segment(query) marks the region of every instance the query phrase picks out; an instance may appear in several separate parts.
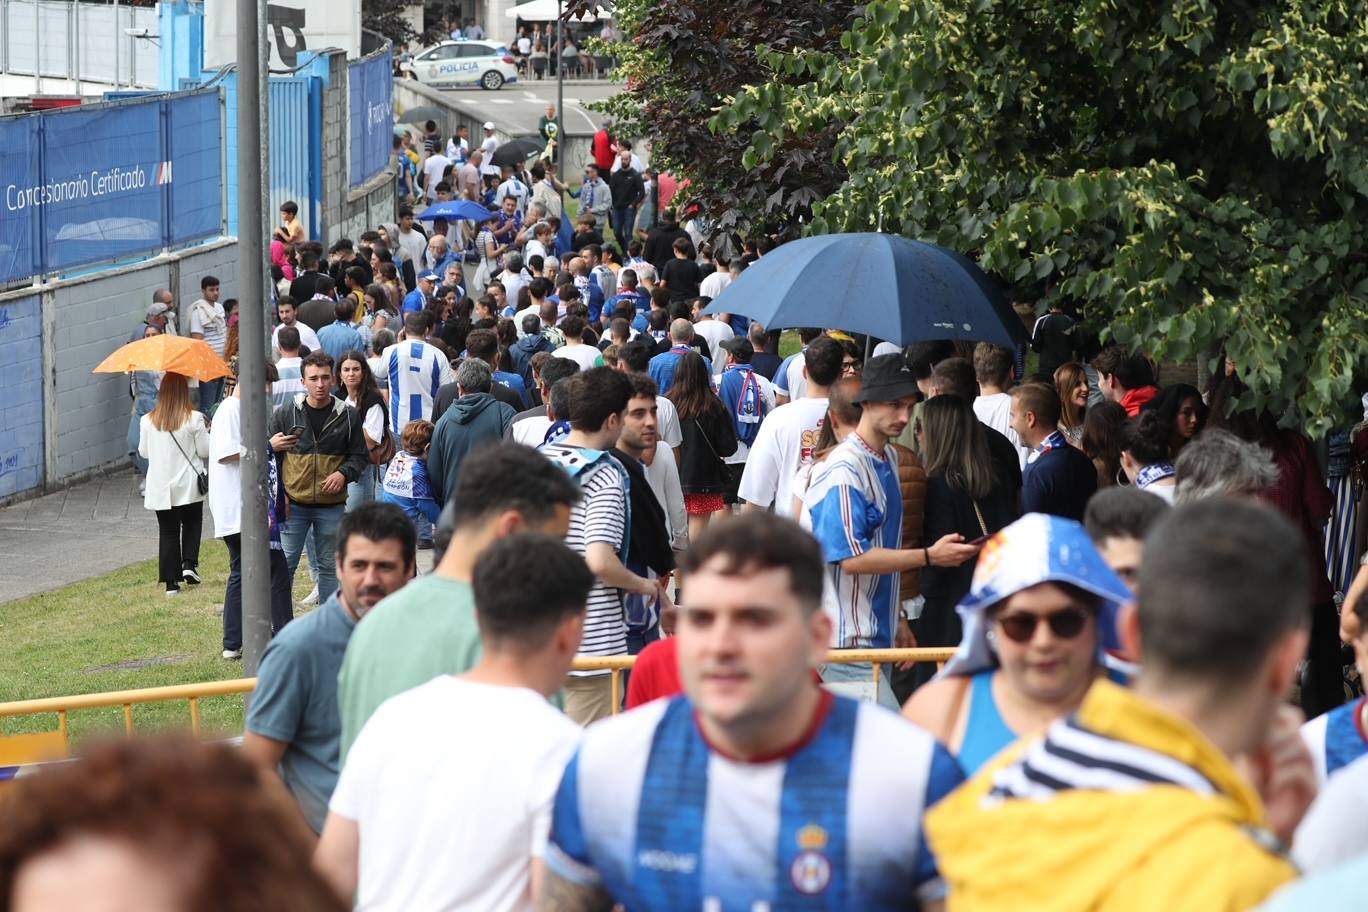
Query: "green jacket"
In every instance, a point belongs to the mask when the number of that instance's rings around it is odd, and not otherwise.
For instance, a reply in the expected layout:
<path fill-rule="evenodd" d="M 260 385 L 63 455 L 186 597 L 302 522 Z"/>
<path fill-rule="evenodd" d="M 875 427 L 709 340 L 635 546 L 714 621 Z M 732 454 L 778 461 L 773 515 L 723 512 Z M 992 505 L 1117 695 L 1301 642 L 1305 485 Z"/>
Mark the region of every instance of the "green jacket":
<path fill-rule="evenodd" d="M 289 501 L 310 506 L 328 506 L 344 504 L 347 498 L 346 487 L 333 495 L 321 490 L 321 483 L 334 471 L 341 471 L 348 483 L 357 481 L 368 464 L 368 453 L 362 432 L 362 419 L 355 409 L 336 397 L 332 398 L 332 413 L 327 420 L 319 436 L 316 440 L 304 405 L 307 395 L 301 393 L 290 403 L 276 408 L 271 417 L 267 435 L 288 434 L 292 427 L 302 426 L 304 430 L 294 448 L 279 455 L 281 472 Z"/>

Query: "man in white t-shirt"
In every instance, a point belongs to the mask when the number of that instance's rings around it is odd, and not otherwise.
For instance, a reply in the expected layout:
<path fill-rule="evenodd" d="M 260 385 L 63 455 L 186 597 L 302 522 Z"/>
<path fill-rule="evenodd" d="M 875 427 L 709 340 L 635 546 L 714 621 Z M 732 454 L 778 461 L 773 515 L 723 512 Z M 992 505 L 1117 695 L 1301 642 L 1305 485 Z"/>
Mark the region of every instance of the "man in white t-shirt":
<path fill-rule="evenodd" d="M 482 160 L 480 166 L 480 173 L 485 176 L 500 176 L 500 169 L 491 163 L 493 154 L 499 145 L 499 141 L 495 135 L 495 126 L 493 122 L 484 122 L 483 127 L 484 135 L 480 145 L 483 151 Z"/>
<path fill-rule="evenodd" d="M 583 335 L 586 329 L 586 322 L 582 317 L 570 316 L 565 319 L 560 327 L 568 343 L 553 352 L 553 357 L 566 358 L 574 361 L 579 365 L 581 372 L 604 364 L 602 354 L 596 347 L 583 343 Z"/>
<path fill-rule="evenodd" d="M 272 346 L 277 354 L 283 356 L 279 340 L 281 330 L 287 327 L 293 327 L 298 333 L 298 344 L 307 347 L 310 352 L 320 350 L 321 344 L 316 333 L 309 325 L 297 321 L 297 303 L 292 297 L 285 295 L 280 297 L 277 307 L 281 323 L 273 329 Z"/>
<path fill-rule="evenodd" d="M 201 281 L 201 297 L 189 307 L 189 333 L 192 338 L 204 340 L 217 355 L 223 357 L 226 351 L 227 335 L 226 315 L 220 300 L 221 287 L 219 279 L 211 275 L 205 275 Z M 208 417 L 221 398 L 224 386 L 223 378 L 200 382 L 198 390 L 199 411 Z"/>
<path fill-rule="evenodd" d="M 335 787 L 314 863 L 341 896 L 354 897 L 356 909 L 478 909 L 490 912 L 519 912 L 533 909 L 533 888 L 549 836 L 553 800 L 565 766 L 579 742 L 580 729 L 547 701 L 561 687 L 581 642 L 587 596 L 595 579 L 582 558 L 554 536 L 524 532 L 494 542 L 476 561 L 473 577 L 475 611 L 483 648 L 479 662 L 465 675 L 440 677 L 385 701 L 361 730 Z"/>
<path fill-rule="evenodd" d="M 751 447 L 739 487 L 738 497 L 746 503 L 746 510 L 773 510 L 778 514 L 792 517 L 793 483 L 800 468 L 812 461 L 818 435 L 825 420 L 828 403 L 828 387 L 840 378 L 844 351 L 839 343 L 828 336 L 819 336 L 810 343 L 801 360 L 804 364 L 807 397 L 777 407 L 765 418 Z"/>
<path fill-rule="evenodd" d="M 1024 469 L 1031 448 L 1024 446 L 1018 434 L 1011 426 L 1011 395 L 1013 363 L 1012 349 L 981 341 L 975 346 L 973 362 L 975 374 L 981 391 L 973 403 L 973 409 L 980 422 L 1006 436 L 1018 452 L 1020 465 Z"/>
<path fill-rule="evenodd" d="M 738 258 L 733 260 L 728 268 L 719 268 L 704 278 L 700 284 L 699 296 L 716 299 L 735 279 L 744 266 Z"/>
<path fill-rule="evenodd" d="M 717 319 L 713 314 L 703 314 L 695 301 L 693 312 L 695 333 L 706 341 L 708 345 L 712 364 L 716 373 L 720 373 L 722 369 L 722 364 L 725 358 L 720 348 L 721 343 L 734 338 L 734 333 L 730 325 Z"/>
<path fill-rule="evenodd" d="M 447 168 L 453 164 L 441 151 L 435 151 L 423 161 L 422 170 L 424 181 L 424 193 L 429 204 L 437 199 L 437 185 L 444 180 Z"/>

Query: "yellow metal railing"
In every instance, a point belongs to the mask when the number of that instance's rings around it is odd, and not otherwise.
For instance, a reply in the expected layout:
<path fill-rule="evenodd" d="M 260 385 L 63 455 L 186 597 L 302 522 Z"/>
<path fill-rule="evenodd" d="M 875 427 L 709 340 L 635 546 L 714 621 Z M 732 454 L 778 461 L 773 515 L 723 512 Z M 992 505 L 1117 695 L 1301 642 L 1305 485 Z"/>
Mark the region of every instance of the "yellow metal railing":
<path fill-rule="evenodd" d="M 188 701 L 191 732 L 198 738 L 200 731 L 199 700 L 207 698 L 248 693 L 255 688 L 256 678 L 240 678 L 230 680 L 0 703 L 0 719 L 55 713 L 64 748 L 69 749 L 68 716 L 71 711 L 116 707 L 123 707 L 125 733 L 131 737 L 135 731 L 133 707 L 140 704 L 183 700 Z M 945 647 L 907 649 L 833 650 L 828 656 L 828 664 L 873 663 L 873 682 L 878 686 L 883 665 L 911 661 L 945 663 L 955 651 Z M 580 671 L 607 670 L 611 673 L 612 703 L 615 713 L 622 702 L 622 672 L 635 664 L 636 656 L 609 656 L 605 657 L 582 657 L 574 660 L 573 668 Z"/>

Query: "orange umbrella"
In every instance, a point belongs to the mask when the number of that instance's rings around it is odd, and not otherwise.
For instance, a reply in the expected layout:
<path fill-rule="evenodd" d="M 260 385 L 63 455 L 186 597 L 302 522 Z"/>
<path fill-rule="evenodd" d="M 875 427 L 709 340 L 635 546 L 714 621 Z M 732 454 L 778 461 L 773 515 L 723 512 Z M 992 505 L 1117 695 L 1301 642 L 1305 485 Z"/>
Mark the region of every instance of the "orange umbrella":
<path fill-rule="evenodd" d="M 123 345 L 93 370 L 98 373 L 124 373 L 134 371 L 155 371 L 172 372 L 203 381 L 208 381 L 229 375 L 231 371 L 226 363 L 204 340 L 166 334 L 162 334 Z"/>

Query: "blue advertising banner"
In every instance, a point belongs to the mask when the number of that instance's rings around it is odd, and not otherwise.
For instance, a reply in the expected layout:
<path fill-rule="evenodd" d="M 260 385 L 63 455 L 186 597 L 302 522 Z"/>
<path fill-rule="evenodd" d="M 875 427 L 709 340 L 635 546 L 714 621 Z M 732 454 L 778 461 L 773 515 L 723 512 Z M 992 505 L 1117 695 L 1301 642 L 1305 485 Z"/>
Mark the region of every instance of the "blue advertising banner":
<path fill-rule="evenodd" d="M 38 208 L 29 204 L 29 192 L 39 181 L 38 118 L 0 118 L 0 189 L 4 190 L 0 218 L 0 282 L 24 279 L 39 271 L 38 254 L 40 249 Z"/>
<path fill-rule="evenodd" d="M 159 247 L 162 241 L 161 143 L 154 141 L 161 133 L 159 102 L 72 109 L 43 119 L 41 150 L 43 169 L 43 182 L 31 192 L 30 201 L 42 207 L 44 271 L 56 271 L 95 261 L 122 257 Z"/>
<path fill-rule="evenodd" d="M 376 176 L 389 165 L 392 152 L 393 130 L 393 73 L 392 52 L 387 50 L 382 54 L 348 65 L 350 116 L 350 187 L 356 187 Z"/>
<path fill-rule="evenodd" d="M 151 97 L 145 100 L 100 104 L 0 118 L 0 191 L 4 194 L 0 215 L 0 284 L 137 255 L 219 233 L 222 218 L 221 129 L 217 92 L 202 92 L 191 95 Z"/>
<path fill-rule="evenodd" d="M 169 191 L 169 243 L 175 245 L 218 234 L 221 230 L 223 174 L 222 169 L 222 145 L 220 141 L 220 101 L 215 92 L 166 99 L 169 153 L 166 157 L 170 164 L 167 187 Z"/>

